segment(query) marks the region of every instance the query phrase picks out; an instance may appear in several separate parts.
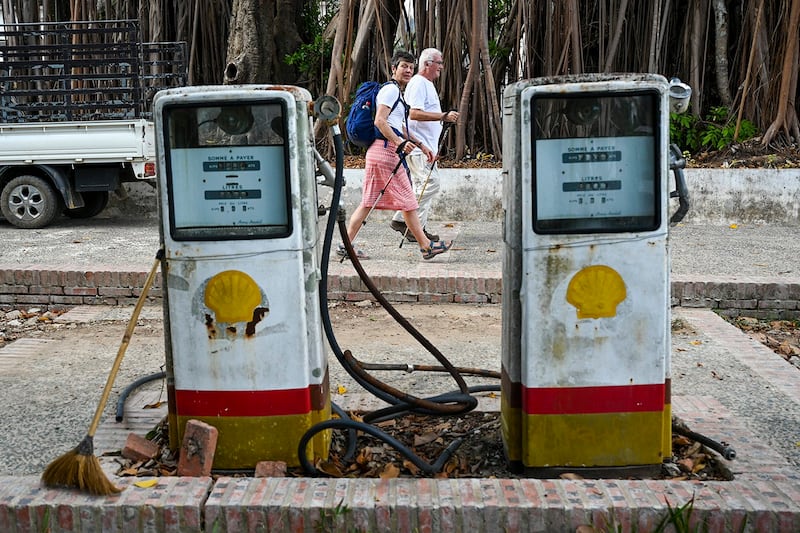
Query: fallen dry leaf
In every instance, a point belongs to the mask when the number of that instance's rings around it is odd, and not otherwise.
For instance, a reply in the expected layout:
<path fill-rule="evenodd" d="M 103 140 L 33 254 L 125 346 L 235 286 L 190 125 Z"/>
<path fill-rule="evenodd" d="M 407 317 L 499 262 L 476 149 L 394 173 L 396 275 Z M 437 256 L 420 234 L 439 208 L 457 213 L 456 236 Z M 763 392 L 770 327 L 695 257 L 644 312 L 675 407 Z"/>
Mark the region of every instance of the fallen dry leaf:
<path fill-rule="evenodd" d="M 673 436 L 673 445 L 682 446 L 689 446 L 692 442 L 689 438 L 682 435 L 678 435 L 676 434 L 674 435 Z"/>
<path fill-rule="evenodd" d="M 407 470 L 413 475 L 418 475 L 421 471 L 414 463 L 407 459 L 406 458 L 403 462 L 403 467 Z"/>
<path fill-rule="evenodd" d="M 332 477 L 340 478 L 344 476 L 343 472 L 339 468 L 336 464 L 330 461 L 321 461 L 315 466 L 318 470 Z"/>
<path fill-rule="evenodd" d="M 149 488 L 154 486 L 158 484 L 158 480 L 157 478 L 147 479 L 149 480 L 138 481 L 133 483 L 136 487 L 143 488 Z"/>
<path fill-rule="evenodd" d="M 438 434 L 434 432 L 427 432 L 421 435 L 414 435 L 414 447 L 422 446 L 429 443 L 434 442 L 438 438 Z"/>
<path fill-rule="evenodd" d="M 355 463 L 364 466 L 368 464 L 372 459 L 372 452 L 370 447 L 364 447 L 358 451 L 358 453 L 355 459 Z"/>
<path fill-rule="evenodd" d="M 388 463 L 381 472 L 379 476 L 380 478 L 385 479 L 398 478 L 400 475 L 400 469 L 392 463 Z"/>

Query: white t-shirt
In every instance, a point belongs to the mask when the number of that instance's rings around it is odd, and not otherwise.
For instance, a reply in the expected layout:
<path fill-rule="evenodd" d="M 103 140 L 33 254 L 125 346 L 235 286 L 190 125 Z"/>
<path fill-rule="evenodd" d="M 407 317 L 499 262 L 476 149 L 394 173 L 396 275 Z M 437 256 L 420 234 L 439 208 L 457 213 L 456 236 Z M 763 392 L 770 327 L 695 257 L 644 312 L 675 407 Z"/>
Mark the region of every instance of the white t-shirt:
<path fill-rule="evenodd" d="M 376 97 L 376 105 L 384 105 L 390 108 L 400 99 L 396 106 L 389 114 L 387 120 L 388 124 L 403 136 L 406 119 L 406 110 L 400 90 L 397 84 L 393 83 L 386 83 L 379 91 Z"/>
<path fill-rule="evenodd" d="M 415 74 L 405 88 L 405 99 L 411 109 L 417 109 L 423 111 L 441 113 L 441 106 L 435 86 L 432 82 L 420 74 Z M 418 121 L 409 119 L 409 129 L 413 137 L 423 142 L 433 153 L 437 155 L 439 139 L 442 129 L 441 121 Z M 422 153 L 419 149 L 411 153 Z"/>

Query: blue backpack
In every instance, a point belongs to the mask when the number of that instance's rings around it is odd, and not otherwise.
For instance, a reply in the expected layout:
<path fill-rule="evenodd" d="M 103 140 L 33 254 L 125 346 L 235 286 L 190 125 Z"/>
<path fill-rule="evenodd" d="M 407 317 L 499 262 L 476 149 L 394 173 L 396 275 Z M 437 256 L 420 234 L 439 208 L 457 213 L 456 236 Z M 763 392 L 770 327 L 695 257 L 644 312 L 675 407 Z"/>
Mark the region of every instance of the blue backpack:
<path fill-rule="evenodd" d="M 380 83 L 373 81 L 367 81 L 359 85 L 354 101 L 351 106 L 346 122 L 346 131 L 349 141 L 356 146 L 367 148 L 377 139 L 385 138 L 374 124 L 376 106 L 375 99 L 380 89 L 385 85 L 394 81 Z M 392 107 L 390 112 L 396 108 L 402 97 L 400 95 Z"/>

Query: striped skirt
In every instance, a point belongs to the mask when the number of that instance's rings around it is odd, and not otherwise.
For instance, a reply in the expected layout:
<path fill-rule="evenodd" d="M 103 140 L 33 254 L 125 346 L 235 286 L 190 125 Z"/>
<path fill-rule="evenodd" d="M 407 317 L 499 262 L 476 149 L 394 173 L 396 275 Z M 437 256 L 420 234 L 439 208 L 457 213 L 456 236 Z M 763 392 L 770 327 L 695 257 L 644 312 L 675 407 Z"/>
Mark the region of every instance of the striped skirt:
<path fill-rule="evenodd" d="M 380 196 L 381 190 L 385 191 L 375 206 L 376 209 L 410 211 L 418 209 L 418 203 L 413 191 L 408 173 L 404 165 L 400 165 L 392 178 L 392 172 L 399 161 L 395 145 L 379 139 L 372 143 L 366 153 L 365 172 L 361 205 L 370 208 Z"/>

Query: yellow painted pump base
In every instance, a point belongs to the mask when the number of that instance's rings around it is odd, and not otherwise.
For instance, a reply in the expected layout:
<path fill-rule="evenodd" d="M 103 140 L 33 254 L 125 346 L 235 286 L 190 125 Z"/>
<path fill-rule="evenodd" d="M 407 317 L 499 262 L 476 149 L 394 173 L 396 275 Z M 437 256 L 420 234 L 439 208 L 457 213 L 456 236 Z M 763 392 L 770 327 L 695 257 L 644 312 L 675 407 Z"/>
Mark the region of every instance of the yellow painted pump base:
<path fill-rule="evenodd" d="M 285 461 L 289 467 L 299 466 L 298 447 L 301 438 L 310 427 L 331 417 L 329 401 L 323 410 L 315 411 L 300 415 L 262 416 L 256 417 L 240 416 L 236 417 L 170 416 L 170 424 L 174 419 L 177 429 L 179 427 L 177 444 L 182 442 L 187 420 L 199 420 L 215 427 L 218 431 L 218 441 L 213 463 L 213 470 L 247 470 L 254 469 L 257 463 L 263 461 Z M 331 439 L 331 430 L 326 430 L 317 433 L 309 443 L 307 455 L 310 460 L 320 459 L 324 460 L 328 457 Z"/>
<path fill-rule="evenodd" d="M 587 478 L 600 478 L 655 477 L 659 475 L 663 459 L 671 454 L 671 403 L 663 404 L 664 411 L 591 414 L 525 415 L 520 408 L 513 408 L 503 401 L 501 419 L 505 451 L 510 470 L 514 473 L 540 478 L 553 478 L 565 473 L 574 473 Z"/>

